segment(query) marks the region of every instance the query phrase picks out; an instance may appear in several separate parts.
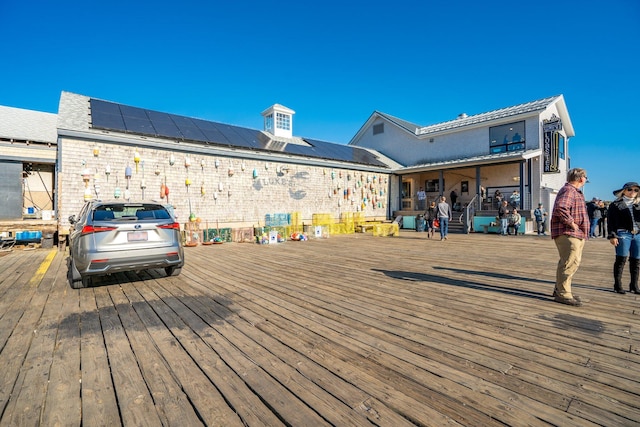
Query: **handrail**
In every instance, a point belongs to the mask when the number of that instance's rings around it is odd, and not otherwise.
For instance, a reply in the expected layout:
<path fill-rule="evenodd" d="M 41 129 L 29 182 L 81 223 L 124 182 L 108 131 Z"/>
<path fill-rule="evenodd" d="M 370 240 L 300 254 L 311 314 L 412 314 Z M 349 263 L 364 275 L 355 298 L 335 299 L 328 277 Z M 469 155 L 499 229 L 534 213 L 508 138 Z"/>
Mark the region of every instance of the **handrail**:
<path fill-rule="evenodd" d="M 475 194 L 474 196 L 464 209 L 459 219 L 460 223 L 464 225 L 465 234 L 468 234 L 472 228 L 473 221 L 473 217 L 475 213 L 475 202 L 479 194 Z M 466 216 L 466 221 L 464 220 Z"/>

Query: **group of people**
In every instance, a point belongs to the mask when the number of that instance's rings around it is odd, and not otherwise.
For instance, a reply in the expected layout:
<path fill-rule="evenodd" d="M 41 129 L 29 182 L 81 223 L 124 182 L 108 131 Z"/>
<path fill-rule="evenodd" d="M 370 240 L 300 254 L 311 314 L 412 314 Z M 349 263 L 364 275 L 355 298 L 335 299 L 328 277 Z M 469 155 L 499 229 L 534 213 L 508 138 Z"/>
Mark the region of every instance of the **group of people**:
<path fill-rule="evenodd" d="M 501 235 L 511 235 L 511 231 L 513 230 L 513 235 L 517 236 L 520 228 L 522 218 L 518 211 L 516 207 L 512 207 L 506 200 L 502 200 L 501 204 L 498 210 L 498 218 L 500 219 L 501 227 Z"/>
<path fill-rule="evenodd" d="M 607 212 L 607 208 L 602 200 L 595 197 L 587 204 L 587 211 L 590 221 L 590 238 L 602 237 L 606 238 L 607 234 L 605 225 Z M 598 233 L 596 236 L 596 232 Z"/>
<path fill-rule="evenodd" d="M 556 302 L 573 306 L 582 306 L 580 297 L 572 293 L 571 284 L 573 276 L 579 267 L 585 242 L 591 234 L 592 221 L 590 219 L 584 196 L 581 189 L 588 180 L 586 170 L 579 168 L 568 170 L 567 181 L 557 194 L 551 217 L 551 235 L 557 248 L 560 258 L 557 266 L 555 287 L 553 295 Z M 622 284 L 622 277 L 625 265 L 629 261 L 630 273 L 629 292 L 640 294 L 638 283 L 640 263 L 640 185 L 636 182 L 627 182 L 619 189 L 612 192 L 615 198 L 606 211 L 607 237 L 615 249 L 615 259 L 613 267 L 614 291 L 620 294 L 626 294 Z"/>
<path fill-rule="evenodd" d="M 446 201 L 446 196 L 440 196 L 437 203 L 434 201 L 431 202 L 429 207 L 424 211 L 424 217 L 426 221 L 425 230 L 429 239 L 433 237 L 435 232 L 435 228 L 438 228 L 440 233 L 440 240 L 448 240 L 448 225 L 452 218 L 452 210 L 450 205 Z"/>

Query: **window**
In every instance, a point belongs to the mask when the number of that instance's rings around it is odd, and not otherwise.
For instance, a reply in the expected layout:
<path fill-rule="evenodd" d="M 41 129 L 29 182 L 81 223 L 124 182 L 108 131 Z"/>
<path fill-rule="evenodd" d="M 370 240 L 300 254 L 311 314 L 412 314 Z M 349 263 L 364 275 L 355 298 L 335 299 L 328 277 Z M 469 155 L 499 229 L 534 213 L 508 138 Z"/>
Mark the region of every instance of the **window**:
<path fill-rule="evenodd" d="M 280 113 L 276 113 L 276 126 L 278 129 L 289 130 L 291 129 L 291 116 L 286 114 Z"/>
<path fill-rule="evenodd" d="M 496 126 L 489 128 L 490 146 L 490 152 L 491 154 L 524 150 L 526 146 L 525 141 L 525 122 L 521 121 L 504 125 Z"/>
<path fill-rule="evenodd" d="M 381 134 L 384 133 L 384 123 L 378 123 L 373 126 L 373 135 Z"/>
<path fill-rule="evenodd" d="M 559 158 L 561 159 L 565 159 L 565 140 L 563 136 L 559 134 L 558 135 L 558 148 Z"/>
<path fill-rule="evenodd" d="M 426 180 L 425 183 L 425 191 L 428 192 L 435 192 L 440 193 L 439 180 L 437 179 L 433 180 Z M 444 179 L 443 181 L 443 187 L 444 185 Z"/>
<path fill-rule="evenodd" d="M 265 131 L 269 131 L 269 132 L 273 133 L 273 116 L 274 115 L 270 114 L 266 116 L 265 117 L 265 123 L 264 128 L 265 126 Z"/>

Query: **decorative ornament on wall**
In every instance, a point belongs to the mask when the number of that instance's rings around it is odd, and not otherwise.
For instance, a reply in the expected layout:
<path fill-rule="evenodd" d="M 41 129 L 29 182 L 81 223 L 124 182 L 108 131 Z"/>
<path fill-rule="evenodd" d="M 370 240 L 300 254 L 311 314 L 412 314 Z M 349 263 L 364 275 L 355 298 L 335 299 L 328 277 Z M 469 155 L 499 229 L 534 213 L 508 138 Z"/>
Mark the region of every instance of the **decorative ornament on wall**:
<path fill-rule="evenodd" d="M 114 198 L 117 199 L 121 197 L 121 190 L 118 184 L 118 178 L 116 175 L 116 185 L 114 191 Z"/>
<path fill-rule="evenodd" d="M 87 188 L 88 188 L 90 180 L 91 180 L 93 174 L 91 170 L 88 168 L 84 168 L 81 173 L 82 178 L 86 189 Z"/>
<path fill-rule="evenodd" d="M 154 172 L 156 176 L 159 176 L 161 172 L 158 164 L 156 164 L 155 170 Z"/>
<path fill-rule="evenodd" d="M 125 169 L 126 188 L 127 189 L 129 188 L 129 184 L 132 176 L 132 169 L 128 164 Z"/>
<path fill-rule="evenodd" d="M 189 155 L 186 155 L 185 157 L 184 166 L 187 170 L 191 165 L 191 160 Z"/>
<path fill-rule="evenodd" d="M 244 171 L 245 171 L 246 167 L 246 165 L 244 161 L 242 161 L 241 166 L 241 170 Z"/>
<path fill-rule="evenodd" d="M 203 181 L 200 188 L 201 195 L 204 196 L 206 194 L 205 185 Z"/>
<path fill-rule="evenodd" d="M 175 158 L 174 154 L 171 154 L 169 158 L 169 162 L 170 166 L 173 166 L 175 163 Z"/>
<path fill-rule="evenodd" d="M 93 153 L 94 157 L 99 157 L 100 151 L 98 147 L 97 146 L 93 148 Z"/>
<path fill-rule="evenodd" d="M 139 153 L 136 148 L 136 150 L 134 152 L 134 161 L 136 169 L 136 173 L 138 173 L 138 165 L 140 164 L 141 160 L 140 154 Z"/>
<path fill-rule="evenodd" d="M 202 172 L 204 172 L 205 166 L 206 166 L 206 162 L 205 162 L 204 158 L 202 158 L 200 164 Z"/>
<path fill-rule="evenodd" d="M 254 168 L 253 171 L 253 179 L 259 178 L 257 177 L 259 176 L 257 168 Z"/>
<path fill-rule="evenodd" d="M 111 174 L 111 169 L 109 164 L 107 164 L 105 168 L 105 173 L 107 182 L 108 182 L 110 174 Z"/>
<path fill-rule="evenodd" d="M 221 193 L 224 189 L 224 186 L 222 182 L 219 182 L 218 188 Z"/>
<path fill-rule="evenodd" d="M 219 158 L 218 160 L 216 157 L 215 162 L 214 164 L 216 169 L 218 169 L 220 165 L 220 163 Z"/>

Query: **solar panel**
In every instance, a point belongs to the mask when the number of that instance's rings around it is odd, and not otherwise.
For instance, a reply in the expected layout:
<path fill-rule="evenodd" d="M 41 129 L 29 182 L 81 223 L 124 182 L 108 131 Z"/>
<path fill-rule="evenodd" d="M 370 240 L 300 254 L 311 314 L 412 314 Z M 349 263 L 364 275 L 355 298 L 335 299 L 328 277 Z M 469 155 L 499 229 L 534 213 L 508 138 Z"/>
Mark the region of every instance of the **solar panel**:
<path fill-rule="evenodd" d="M 171 138 L 184 139 L 184 137 L 180 131 L 171 118 L 169 114 L 152 111 L 147 111 L 149 117 L 151 121 L 156 132 L 156 136 L 162 136 Z"/>
<path fill-rule="evenodd" d="M 279 152 L 321 159 L 334 160 L 384 167 L 388 167 L 374 155 L 368 151 L 361 148 L 308 139 L 304 140 L 311 146 L 273 141 L 261 132 L 257 130 L 150 110 L 143 109 L 94 99 L 90 99 L 92 127 L 102 129 L 145 135 L 235 147 L 262 150 L 269 152 Z"/>

